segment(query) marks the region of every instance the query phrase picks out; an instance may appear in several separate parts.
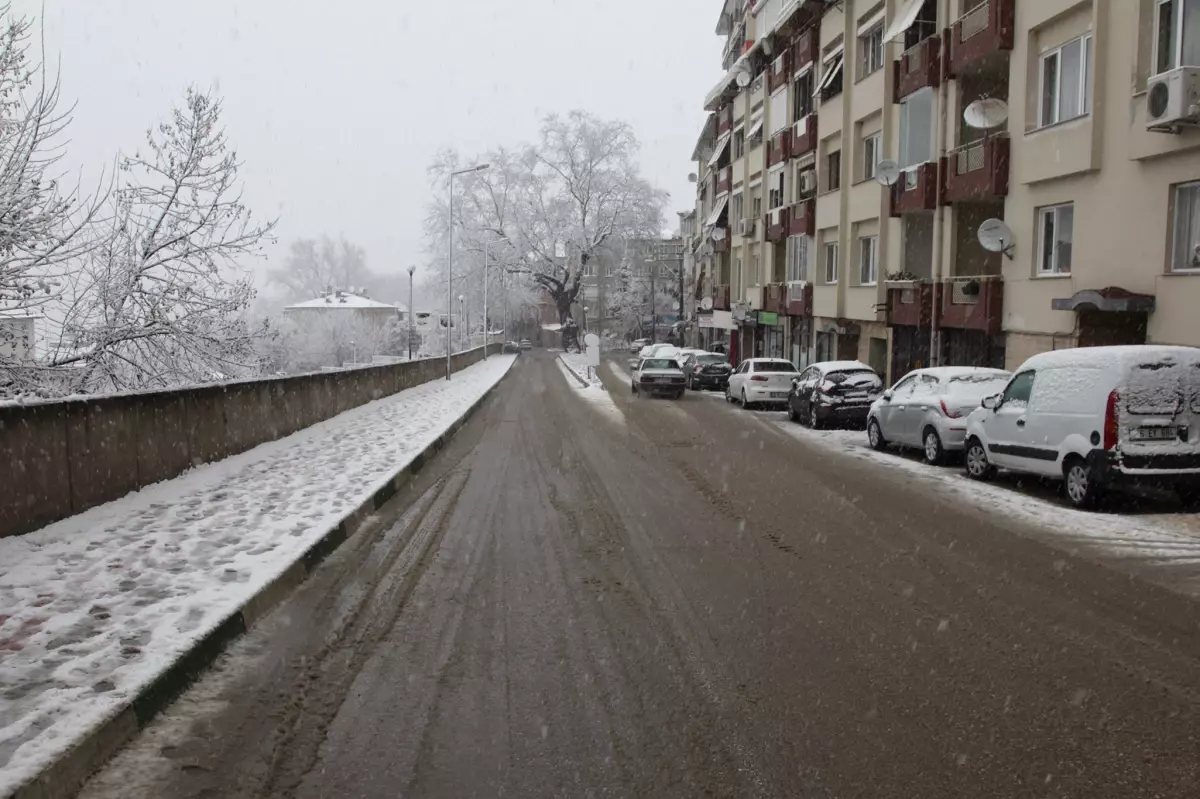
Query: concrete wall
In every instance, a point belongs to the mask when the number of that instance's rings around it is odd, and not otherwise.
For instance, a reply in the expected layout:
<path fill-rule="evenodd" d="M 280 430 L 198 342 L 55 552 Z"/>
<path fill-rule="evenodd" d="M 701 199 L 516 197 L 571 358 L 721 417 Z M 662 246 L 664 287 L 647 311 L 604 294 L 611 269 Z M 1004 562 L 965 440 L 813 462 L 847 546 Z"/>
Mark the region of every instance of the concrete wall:
<path fill-rule="evenodd" d="M 297 431 L 368 402 L 445 376 L 445 359 L 438 358 L 398 364 L 210 386 L 29 405 L 0 406 L 0 537 L 24 533 L 123 496 L 141 487 L 177 476 L 188 468 L 234 455 Z M 453 356 L 455 370 L 479 361 L 484 351 L 480 348 Z"/>

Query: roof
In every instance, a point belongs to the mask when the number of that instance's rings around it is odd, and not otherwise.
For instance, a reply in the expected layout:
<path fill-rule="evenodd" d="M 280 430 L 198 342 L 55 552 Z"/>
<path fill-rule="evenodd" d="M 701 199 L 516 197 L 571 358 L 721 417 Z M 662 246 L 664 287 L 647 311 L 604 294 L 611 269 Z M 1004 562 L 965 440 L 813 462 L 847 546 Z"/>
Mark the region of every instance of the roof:
<path fill-rule="evenodd" d="M 402 310 L 396 306 L 377 301 L 358 295 L 345 292 L 337 292 L 289 306 L 284 310 L 305 309 L 375 309 Z"/>
<path fill-rule="evenodd" d="M 957 366 L 946 366 L 944 367 L 931 367 L 913 370 L 905 374 L 904 377 L 914 374 L 930 375 L 942 379 L 948 379 L 962 376 L 992 373 L 999 377 L 1012 374 L 1006 370 L 983 367 Z"/>
<path fill-rule="evenodd" d="M 854 369 L 871 369 L 870 366 L 859 361 L 849 360 L 843 361 L 831 361 L 814 363 L 812 365 L 820 368 L 823 373 L 834 371 L 844 371 Z"/>
<path fill-rule="evenodd" d="M 1168 345 L 1125 345 L 1119 346 L 1070 348 L 1051 351 L 1032 356 L 1018 370 L 1028 368 L 1047 368 L 1069 366 L 1086 366 L 1096 368 L 1115 365 L 1125 367 L 1133 364 L 1170 359 L 1182 362 L 1200 364 L 1200 348 Z"/>

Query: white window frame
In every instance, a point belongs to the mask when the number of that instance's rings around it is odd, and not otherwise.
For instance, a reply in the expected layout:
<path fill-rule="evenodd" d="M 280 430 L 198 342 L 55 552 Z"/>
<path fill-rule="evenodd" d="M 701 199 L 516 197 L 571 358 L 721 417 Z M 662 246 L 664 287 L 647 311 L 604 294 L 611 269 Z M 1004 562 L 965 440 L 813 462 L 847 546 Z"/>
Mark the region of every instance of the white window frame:
<path fill-rule="evenodd" d="M 863 286 L 873 286 L 878 284 L 878 234 L 872 234 L 859 237 L 859 284 Z"/>
<path fill-rule="evenodd" d="M 1058 232 L 1061 226 L 1061 221 L 1064 211 L 1069 212 L 1071 220 L 1071 246 L 1073 252 L 1074 214 L 1074 204 L 1070 202 L 1040 207 L 1036 211 L 1037 240 L 1036 269 L 1037 276 L 1070 276 L 1073 253 L 1068 252 L 1068 264 L 1064 270 L 1060 263 L 1061 254 L 1059 246 Z M 1046 217 L 1052 217 L 1054 240 L 1048 255 L 1046 251 Z"/>
<path fill-rule="evenodd" d="M 881 130 L 862 136 L 862 177 L 863 181 L 875 178 L 877 171 L 877 167 L 881 159 L 881 149 L 882 145 Z"/>
<path fill-rule="evenodd" d="M 899 119 L 898 163 L 901 168 L 908 169 L 931 161 L 934 155 L 934 98 L 933 89 L 926 87 L 903 99 L 900 104 Z M 909 158 L 909 154 L 913 149 L 912 119 L 916 118 L 914 109 L 919 102 L 928 102 L 928 120 L 926 145 L 922 152 L 926 157 L 918 161 Z"/>
<path fill-rule="evenodd" d="M 827 285 L 835 285 L 838 283 L 839 259 L 839 241 L 826 241 L 823 247 L 823 260 L 825 283 Z"/>
<path fill-rule="evenodd" d="M 880 16 L 878 20 L 864 31 L 860 31 L 858 35 L 858 44 L 860 53 L 859 64 L 859 76 L 860 80 L 883 68 L 884 60 L 883 20 Z M 878 43 L 877 47 L 871 43 L 878 36 Z"/>
<path fill-rule="evenodd" d="M 1092 34 L 1089 32 L 1066 42 L 1041 54 L 1038 61 L 1038 127 L 1042 128 L 1087 116 L 1091 113 L 1091 82 L 1093 47 Z M 1062 105 L 1062 50 L 1076 42 L 1080 43 L 1080 71 L 1078 93 L 1080 107 L 1072 115 L 1064 116 Z M 1053 105 L 1053 119 L 1046 119 L 1046 100 L 1048 88 L 1046 81 L 1046 66 L 1048 61 L 1053 59 L 1056 63 Z"/>
<path fill-rule="evenodd" d="M 787 271 L 786 275 L 788 283 L 807 282 L 809 272 L 808 255 L 811 248 L 810 236 L 802 235 L 789 237 L 787 241 Z"/>
<path fill-rule="evenodd" d="M 1156 0 L 1152 34 L 1153 47 L 1151 64 L 1154 74 L 1160 74 L 1183 65 L 1183 58 L 1184 32 L 1189 21 L 1193 24 L 1200 24 L 1200 19 L 1188 19 L 1185 14 L 1186 8 L 1186 0 Z M 1161 28 L 1164 7 L 1172 3 L 1170 23 L 1170 51 L 1168 62 L 1160 67 L 1161 58 L 1159 32 Z"/>
<path fill-rule="evenodd" d="M 787 206 L 787 181 L 786 176 L 787 170 L 785 166 L 781 166 L 768 174 L 768 199 L 767 206 L 768 212 Z M 774 203 L 777 198 L 778 203 Z"/>
<path fill-rule="evenodd" d="M 1182 214 L 1187 211 L 1191 211 L 1194 219 L 1196 215 L 1196 209 L 1200 207 L 1200 180 L 1180 183 L 1172 187 L 1172 206 L 1171 253 L 1169 269 L 1173 273 L 1200 273 L 1200 219 L 1196 219 L 1193 230 L 1181 229 Z M 1190 259 L 1181 265 L 1181 236 L 1189 235 L 1190 240 L 1187 244 L 1190 254 Z M 1186 205 L 1181 200 L 1181 193 L 1186 191 L 1195 192 L 1196 196 L 1194 200 Z"/>
<path fill-rule="evenodd" d="M 744 195 L 743 191 L 739 190 L 731 194 L 730 205 L 730 212 L 731 228 L 733 220 L 740 221 L 745 219 L 745 212 Z M 736 208 L 738 213 L 733 213 Z"/>
<path fill-rule="evenodd" d="M 842 153 L 840 149 L 825 153 L 823 161 L 825 180 L 821 193 L 829 193 L 840 190 L 841 186 Z M 830 168 L 830 161 L 835 154 L 838 159 L 836 170 Z M 831 185 L 835 179 L 837 182 L 836 186 Z"/>
<path fill-rule="evenodd" d="M 746 148 L 746 129 L 743 124 L 734 129 L 731 138 L 731 156 L 732 160 L 737 160 L 745 156 Z M 741 141 L 740 152 L 738 147 L 739 135 L 741 133 Z"/>

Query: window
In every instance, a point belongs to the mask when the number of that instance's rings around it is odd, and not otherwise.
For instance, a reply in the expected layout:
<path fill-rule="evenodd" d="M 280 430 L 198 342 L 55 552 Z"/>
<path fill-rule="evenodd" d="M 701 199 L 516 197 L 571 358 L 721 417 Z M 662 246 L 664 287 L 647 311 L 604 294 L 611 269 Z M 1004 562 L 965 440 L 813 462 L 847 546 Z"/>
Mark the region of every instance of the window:
<path fill-rule="evenodd" d="M 786 197 L 785 188 L 786 184 L 785 179 L 786 169 L 780 169 L 768 176 L 769 184 L 768 210 L 773 210 L 784 205 L 786 201 Z"/>
<path fill-rule="evenodd" d="M 745 153 L 745 130 L 740 128 L 733 133 L 733 160 L 741 159 Z"/>
<path fill-rule="evenodd" d="M 754 195 L 752 199 L 752 217 L 756 219 L 763 217 L 762 200 L 758 187 L 752 187 L 751 190 L 754 191 Z"/>
<path fill-rule="evenodd" d="M 1172 252 L 1171 267 L 1172 271 L 1183 271 L 1200 269 L 1200 182 L 1191 182 L 1175 186 L 1173 201 L 1174 209 L 1172 239 Z"/>
<path fill-rule="evenodd" d="M 822 79 L 816 91 L 823 103 L 841 94 L 843 89 L 843 54 L 840 47 L 824 58 L 822 65 Z"/>
<path fill-rule="evenodd" d="M 809 67 L 803 74 L 795 78 L 793 85 L 793 121 L 800 121 L 811 113 L 813 104 L 813 70 Z"/>
<path fill-rule="evenodd" d="M 900 104 L 899 147 L 899 167 L 906 168 L 930 161 L 932 157 L 933 119 L 933 90 L 925 87 L 903 99 Z"/>
<path fill-rule="evenodd" d="M 862 168 L 862 180 L 869 180 L 875 177 L 881 153 L 881 134 L 877 132 L 863 137 L 862 144 L 863 163 Z"/>
<path fill-rule="evenodd" d="M 1003 392 L 1002 404 L 1014 403 L 1027 404 L 1031 396 L 1035 375 L 1034 371 L 1026 371 L 1015 375 Z"/>
<path fill-rule="evenodd" d="M 1179 66 L 1200 66 L 1200 0 L 1158 0 L 1156 10 L 1154 60 L 1154 72 L 1160 74 Z"/>
<path fill-rule="evenodd" d="M 730 216 L 731 226 L 734 222 L 744 220 L 744 196 L 740 191 L 732 196 L 730 207 Z"/>
<path fill-rule="evenodd" d="M 1062 204 L 1038 209 L 1038 251 L 1037 272 L 1042 275 L 1071 274 L 1071 254 L 1073 235 L 1073 204 Z"/>
<path fill-rule="evenodd" d="M 883 23 L 881 21 L 859 36 L 860 69 L 859 78 L 864 78 L 883 67 Z"/>
<path fill-rule="evenodd" d="M 859 281 L 862 286 L 876 285 L 878 276 L 878 238 L 875 234 L 859 238 L 860 270 Z"/>
<path fill-rule="evenodd" d="M 808 254 L 810 242 L 808 236 L 794 236 L 787 239 L 787 281 L 792 282 L 808 281 Z"/>
<path fill-rule="evenodd" d="M 836 284 L 838 281 L 838 272 L 839 246 L 837 242 L 825 242 L 824 248 L 825 283 L 829 284 Z"/>
<path fill-rule="evenodd" d="M 1041 55 L 1040 83 L 1039 128 L 1082 116 L 1090 113 L 1091 97 L 1090 79 L 1091 67 L 1091 36 L 1087 35 L 1069 42 Z"/>
<path fill-rule="evenodd" d="M 834 191 L 840 189 L 841 159 L 841 154 L 840 150 L 828 154 L 826 158 L 825 181 L 826 187 L 826 191 Z"/>

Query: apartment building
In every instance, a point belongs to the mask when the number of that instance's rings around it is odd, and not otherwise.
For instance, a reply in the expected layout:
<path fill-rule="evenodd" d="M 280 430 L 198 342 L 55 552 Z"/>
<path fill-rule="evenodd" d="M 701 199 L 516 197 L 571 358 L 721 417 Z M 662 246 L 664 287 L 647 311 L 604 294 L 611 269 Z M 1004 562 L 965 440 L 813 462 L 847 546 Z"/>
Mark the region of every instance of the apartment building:
<path fill-rule="evenodd" d="M 730 320 L 728 333 L 734 356 L 785 355 L 802 364 L 814 359 L 859 358 L 892 377 L 920 365 L 957 363 L 1013 367 L 1032 354 L 1060 347 L 1151 342 L 1200 345 L 1200 323 L 1189 318 L 1200 299 L 1200 67 L 1200 6 L 1192 0 L 728 0 L 720 5 L 717 33 L 726 37 L 724 76 L 704 101 L 711 114 L 696 144 L 698 230 L 692 238 L 699 299 L 711 298 L 714 317 Z"/>

